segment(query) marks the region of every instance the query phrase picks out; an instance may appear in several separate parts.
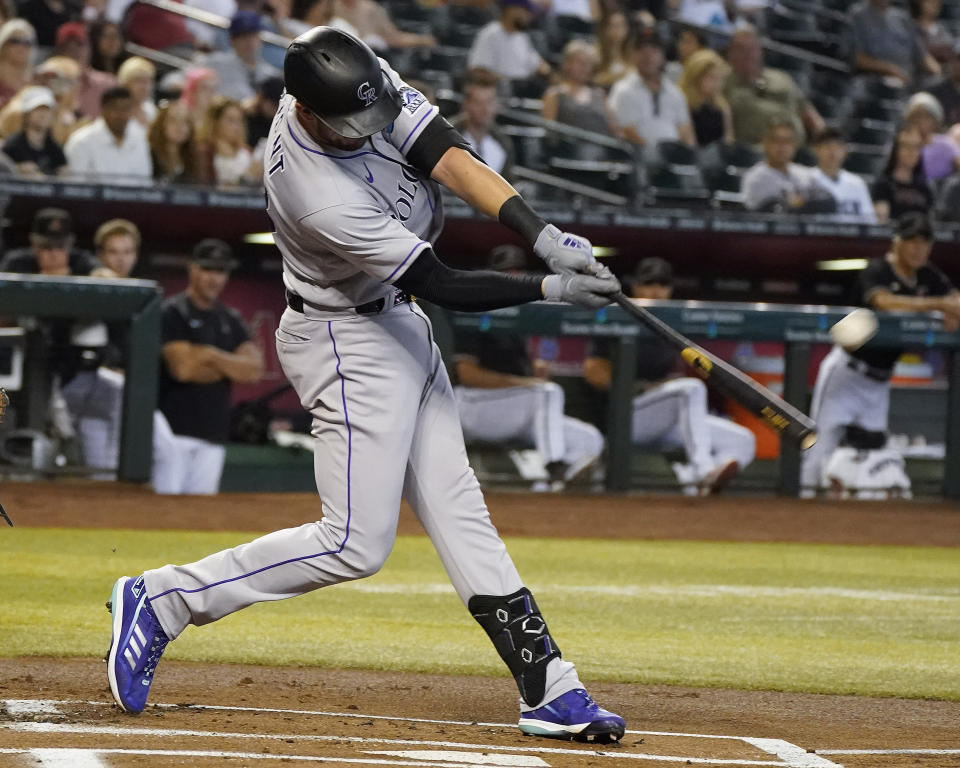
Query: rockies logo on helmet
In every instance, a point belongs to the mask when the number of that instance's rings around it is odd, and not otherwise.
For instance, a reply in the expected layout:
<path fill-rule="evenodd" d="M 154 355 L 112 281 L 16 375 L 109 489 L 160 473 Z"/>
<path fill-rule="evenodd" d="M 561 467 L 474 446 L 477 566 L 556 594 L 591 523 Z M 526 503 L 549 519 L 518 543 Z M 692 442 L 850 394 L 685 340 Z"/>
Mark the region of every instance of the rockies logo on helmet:
<path fill-rule="evenodd" d="M 369 81 L 365 81 L 358 87 L 357 96 L 360 100 L 364 102 L 364 107 L 369 107 L 378 99 L 376 89 L 370 85 Z"/>

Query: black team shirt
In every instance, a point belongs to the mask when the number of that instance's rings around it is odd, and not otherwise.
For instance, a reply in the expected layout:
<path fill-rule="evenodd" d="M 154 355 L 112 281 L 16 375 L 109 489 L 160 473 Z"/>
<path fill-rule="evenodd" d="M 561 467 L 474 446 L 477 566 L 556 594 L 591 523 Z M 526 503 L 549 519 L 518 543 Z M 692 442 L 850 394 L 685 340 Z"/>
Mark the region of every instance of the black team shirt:
<path fill-rule="evenodd" d="M 859 305 L 871 307 L 871 299 L 880 290 L 887 290 L 895 295 L 902 296 L 933 297 L 947 295 L 955 289 L 949 279 L 936 267 L 928 263 L 917 272 L 913 283 L 907 281 L 896 273 L 886 258 L 878 258 L 871 261 L 861 274 L 859 279 L 855 301 Z M 903 348 L 861 348 L 849 353 L 854 357 L 873 367 L 891 372 Z"/>
<path fill-rule="evenodd" d="M 214 443 L 225 443 L 229 437 L 231 404 L 231 381 L 225 378 L 213 383 L 179 382 L 171 376 L 166 364 L 162 360 L 159 390 L 159 407 L 175 434 L 195 437 Z M 231 353 L 251 338 L 239 313 L 218 303 L 210 310 L 202 310 L 194 305 L 184 292 L 165 301 L 162 313 L 162 344 L 178 341 L 186 341 L 192 344 L 212 346 Z"/>

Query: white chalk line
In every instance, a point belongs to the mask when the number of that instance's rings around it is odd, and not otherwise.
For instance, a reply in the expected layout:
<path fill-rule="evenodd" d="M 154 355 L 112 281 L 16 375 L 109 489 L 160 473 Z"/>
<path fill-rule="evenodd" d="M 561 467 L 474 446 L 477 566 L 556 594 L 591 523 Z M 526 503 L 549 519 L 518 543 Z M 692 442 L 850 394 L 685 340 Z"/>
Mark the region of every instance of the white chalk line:
<path fill-rule="evenodd" d="M 960 749 L 835 749 L 829 750 L 819 749 L 815 751 L 819 755 L 929 755 L 933 756 L 950 755 L 960 755 Z"/>
<path fill-rule="evenodd" d="M 386 744 L 400 746 L 413 746 L 480 750 L 498 752 L 552 755 L 589 754 L 596 757 L 666 762 L 688 762 L 743 766 L 776 766 L 780 768 L 802 764 L 781 761 L 738 759 L 713 759 L 643 753 L 629 753 L 546 747 L 527 747 L 430 740 L 384 738 L 312 734 L 291 734 L 245 733 L 141 727 L 129 727 L 27 722 L 0 723 L 0 728 L 23 733 L 138 736 L 138 737 L 217 738 L 244 740 L 262 740 L 316 742 L 347 742 L 357 744 Z M 810 767 L 835 765 L 826 761 L 818 764 L 809 763 Z"/>
<path fill-rule="evenodd" d="M 934 591 L 925 590 L 901 591 L 843 588 L 837 587 L 783 587 L 752 585 L 692 584 L 688 585 L 650 585 L 624 586 L 602 585 L 591 586 L 537 585 L 535 591 L 539 594 L 575 594 L 638 598 L 653 596 L 664 597 L 694 597 L 713 598 L 732 597 L 752 599 L 818 597 L 889 602 L 909 602 L 913 601 L 950 602 L 960 601 L 960 590 L 949 589 Z M 385 584 L 358 582 L 340 584 L 338 588 L 372 594 L 437 595 L 454 593 L 452 586 L 446 582 L 406 584 L 393 583 Z"/>

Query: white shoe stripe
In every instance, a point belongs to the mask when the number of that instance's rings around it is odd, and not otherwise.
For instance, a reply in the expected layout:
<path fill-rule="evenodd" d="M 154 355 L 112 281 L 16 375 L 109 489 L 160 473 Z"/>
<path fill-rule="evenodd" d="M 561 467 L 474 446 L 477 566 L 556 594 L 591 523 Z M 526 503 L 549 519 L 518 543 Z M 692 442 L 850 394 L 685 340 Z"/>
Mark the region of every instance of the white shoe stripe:
<path fill-rule="evenodd" d="M 136 623 L 134 626 L 134 633 L 139 641 L 141 648 L 145 647 L 147 641 L 142 631 Z"/>
<path fill-rule="evenodd" d="M 142 646 L 138 645 L 135 638 L 131 636 L 129 640 L 129 646 L 128 650 L 131 648 L 138 658 L 139 658 L 142 653 Z"/>
<path fill-rule="evenodd" d="M 131 669 L 135 671 L 136 663 L 131 654 L 129 649 L 124 650 L 124 657 L 127 661 Z"/>

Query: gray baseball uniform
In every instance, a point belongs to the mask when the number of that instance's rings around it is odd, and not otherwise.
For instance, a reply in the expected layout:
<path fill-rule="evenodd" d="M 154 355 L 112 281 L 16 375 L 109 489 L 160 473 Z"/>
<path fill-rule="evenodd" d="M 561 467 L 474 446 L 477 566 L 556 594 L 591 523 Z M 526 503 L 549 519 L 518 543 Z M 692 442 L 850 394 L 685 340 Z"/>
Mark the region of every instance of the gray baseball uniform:
<path fill-rule="evenodd" d="M 283 259 L 285 286 L 295 299 L 283 314 L 275 337 L 280 361 L 303 405 L 313 416 L 317 485 L 323 504 L 323 519 L 266 536 L 184 566 L 169 565 L 144 573 L 149 600 L 168 638 L 177 637 L 188 624 L 205 624 L 256 602 L 291 597 L 324 586 L 371 575 L 380 569 L 393 546 L 401 497 L 406 497 L 431 539 L 463 603 L 479 595 L 511 595 L 524 585 L 488 515 L 477 480 L 469 467 L 452 389 L 426 316 L 391 285 L 440 232 L 443 214 L 437 185 L 408 162 L 406 154 L 438 110 L 380 60 L 385 72 L 400 91 L 404 105 L 394 123 L 353 153 L 320 147 L 295 118 L 293 97 L 284 95 L 268 139 L 264 167 L 269 212 Z M 548 661 L 543 702 L 582 687 L 573 665 L 556 656 Z M 542 702 L 521 703 L 525 712 Z"/>

